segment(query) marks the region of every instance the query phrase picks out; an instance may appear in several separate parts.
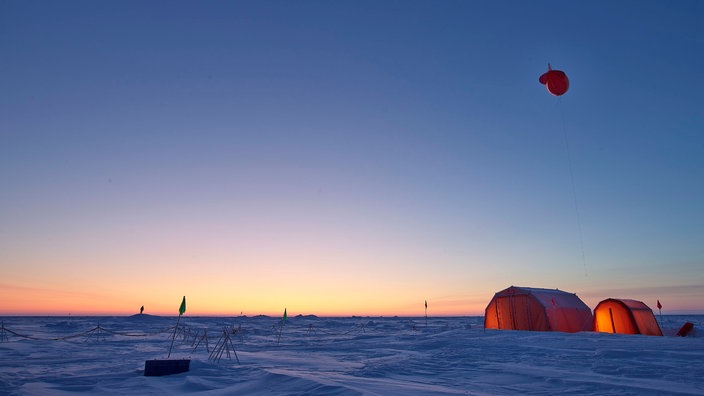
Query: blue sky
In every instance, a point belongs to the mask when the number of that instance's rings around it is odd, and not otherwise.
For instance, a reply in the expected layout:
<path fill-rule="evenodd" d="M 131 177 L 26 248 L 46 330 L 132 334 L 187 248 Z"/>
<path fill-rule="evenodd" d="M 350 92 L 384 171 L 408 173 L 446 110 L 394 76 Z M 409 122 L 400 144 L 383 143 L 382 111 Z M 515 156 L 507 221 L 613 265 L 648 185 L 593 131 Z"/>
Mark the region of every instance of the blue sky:
<path fill-rule="evenodd" d="M 0 192 L 0 241 L 3 300 L 0 312 L 81 310 L 87 300 L 102 302 L 84 312 L 115 312 L 143 304 L 163 308 L 187 293 L 197 313 L 269 313 L 287 305 L 290 313 L 421 313 L 425 298 L 442 313 L 480 313 L 495 292 L 511 285 L 557 288 L 578 293 L 593 308 L 601 298 L 632 298 L 699 313 L 704 292 L 704 182 L 704 7 L 698 1 L 544 2 L 322 2 L 5 2 L 0 3 Z M 558 99 L 537 82 L 549 62 L 570 76 L 570 90 Z M 24 303 L 29 295 L 46 296 Z"/>

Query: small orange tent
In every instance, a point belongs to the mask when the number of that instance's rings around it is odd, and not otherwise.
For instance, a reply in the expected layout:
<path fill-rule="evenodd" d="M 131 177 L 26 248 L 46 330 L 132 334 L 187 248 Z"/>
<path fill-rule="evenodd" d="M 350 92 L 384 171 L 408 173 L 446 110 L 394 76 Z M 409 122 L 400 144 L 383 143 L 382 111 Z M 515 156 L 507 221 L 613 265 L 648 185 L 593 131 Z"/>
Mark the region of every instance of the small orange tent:
<path fill-rule="evenodd" d="M 662 336 L 661 330 L 652 311 L 647 305 L 640 301 L 625 299 L 615 299 L 611 298 L 602 301 L 597 305 L 594 311 L 594 330 L 598 332 L 629 334 L 638 334 Z"/>
<path fill-rule="evenodd" d="M 506 289 L 496 293 L 486 308 L 485 313 L 484 328 L 492 329 L 575 332 L 592 330 L 593 322 L 591 309 L 574 294 L 555 289 L 544 289 L 512 286 Z"/>

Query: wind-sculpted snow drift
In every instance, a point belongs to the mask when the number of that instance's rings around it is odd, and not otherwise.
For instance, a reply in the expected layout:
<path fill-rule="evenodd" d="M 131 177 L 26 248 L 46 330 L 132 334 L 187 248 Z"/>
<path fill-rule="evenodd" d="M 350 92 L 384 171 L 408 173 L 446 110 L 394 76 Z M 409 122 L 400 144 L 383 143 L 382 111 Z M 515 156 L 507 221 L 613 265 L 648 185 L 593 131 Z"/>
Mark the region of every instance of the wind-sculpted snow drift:
<path fill-rule="evenodd" d="M 665 316 L 661 325 L 667 337 L 654 337 L 586 332 L 574 333 L 484 330 L 482 317 L 438 318 L 348 318 L 289 317 L 282 329 L 277 317 L 182 317 L 171 358 L 192 358 L 190 371 L 165 377 L 144 377 L 145 360 L 166 357 L 174 327 L 175 318 L 144 316 L 129 317 L 32 318 L 28 317 L 3 317 L 0 347 L 0 394 L 23 395 L 48 394 L 162 394 L 269 395 L 309 394 L 316 395 L 505 395 L 509 394 L 612 395 L 704 395 L 704 339 L 701 335 L 703 316 Z M 232 355 L 221 354 L 219 361 L 209 358 L 224 334 L 230 337 L 240 362 Z M 673 332 L 687 320 L 695 324 L 693 337 L 673 337 Z"/>

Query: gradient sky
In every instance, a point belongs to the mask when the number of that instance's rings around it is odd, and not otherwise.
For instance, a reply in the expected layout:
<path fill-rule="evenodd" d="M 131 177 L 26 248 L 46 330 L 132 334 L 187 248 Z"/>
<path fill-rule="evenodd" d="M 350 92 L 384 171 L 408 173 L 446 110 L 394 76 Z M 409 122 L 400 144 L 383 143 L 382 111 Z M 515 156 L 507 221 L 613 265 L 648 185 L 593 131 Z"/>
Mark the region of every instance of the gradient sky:
<path fill-rule="evenodd" d="M 704 313 L 704 3 L 697 1 L 312 1 L 190 2 L 0 1 L 0 314 L 132 314 L 143 304 L 148 314 L 176 314 L 183 294 L 187 296 L 189 315 L 289 314 L 346 315 L 422 315 L 425 299 L 430 315 L 480 315 L 495 292 L 512 285 L 555 288 L 576 293 L 591 307 L 608 297 L 640 299 L 653 308 L 659 298 L 665 313 Z M 570 91 L 558 99 L 537 82 L 549 62 L 569 75 Z"/>

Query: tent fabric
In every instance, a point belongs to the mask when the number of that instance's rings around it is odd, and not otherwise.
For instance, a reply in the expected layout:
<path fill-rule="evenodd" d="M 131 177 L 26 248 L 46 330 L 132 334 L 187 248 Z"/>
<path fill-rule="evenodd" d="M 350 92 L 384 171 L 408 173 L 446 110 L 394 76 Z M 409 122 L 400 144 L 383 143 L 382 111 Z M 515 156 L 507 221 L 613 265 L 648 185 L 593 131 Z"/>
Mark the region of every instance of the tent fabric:
<path fill-rule="evenodd" d="M 486 307 L 484 328 L 492 329 L 575 332 L 592 330 L 593 320 L 591 309 L 574 294 L 559 290 L 511 286 L 504 290 L 497 292 Z"/>
<path fill-rule="evenodd" d="M 661 330 L 652 311 L 647 305 L 640 301 L 625 299 L 618 299 L 610 298 L 600 302 L 596 307 L 594 311 L 594 330 L 598 332 L 629 334 L 640 334 L 647 335 L 662 336 Z"/>

